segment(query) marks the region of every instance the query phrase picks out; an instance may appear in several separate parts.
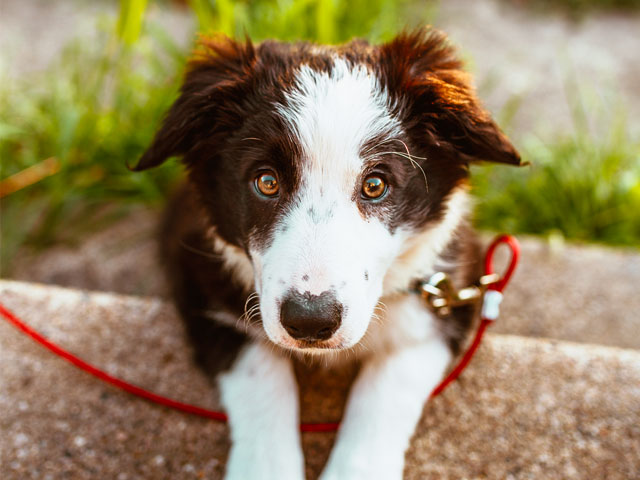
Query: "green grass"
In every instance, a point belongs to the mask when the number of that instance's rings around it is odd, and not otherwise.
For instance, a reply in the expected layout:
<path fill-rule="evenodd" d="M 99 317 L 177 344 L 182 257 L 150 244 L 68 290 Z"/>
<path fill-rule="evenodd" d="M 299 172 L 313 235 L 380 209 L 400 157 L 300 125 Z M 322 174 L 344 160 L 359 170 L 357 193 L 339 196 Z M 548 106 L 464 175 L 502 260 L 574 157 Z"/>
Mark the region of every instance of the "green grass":
<path fill-rule="evenodd" d="M 578 92 L 568 96 L 574 119 L 573 132 L 546 142 L 534 135 L 527 135 L 520 144 L 522 157 L 531 162 L 530 166 L 519 169 L 510 169 L 497 166 L 474 169 L 474 191 L 477 197 L 476 224 L 481 228 L 517 233 L 545 235 L 561 235 L 570 240 L 639 247 L 640 243 L 640 138 L 632 132 L 623 110 L 614 102 L 605 104 L 594 102 L 593 97 L 579 91 L 575 85 L 567 91 Z"/>
<path fill-rule="evenodd" d="M 127 211 L 131 205 L 158 203 L 180 171 L 174 161 L 145 174 L 130 173 L 125 162 L 134 163 L 149 143 L 164 113 L 175 97 L 188 51 L 178 48 L 166 33 L 153 24 L 143 22 L 147 0 L 124 0 L 118 19 L 104 18 L 98 22 L 98 38 L 91 42 L 76 40 L 66 47 L 62 55 L 46 72 L 18 79 L 0 77 L 0 181 L 53 157 L 60 171 L 0 200 L 0 274 L 7 275 L 11 261 L 21 245 L 43 247 L 59 241 L 71 241 L 80 237 L 79 232 L 88 231 Z M 417 7 L 413 2 L 385 0 L 258 0 L 234 2 L 227 0 L 193 0 L 191 4 L 201 31 L 219 31 L 241 38 L 247 33 L 256 41 L 269 37 L 287 40 L 306 39 L 337 43 L 358 35 L 376 41 L 387 39 L 401 28 L 424 24 L 433 11 L 432 3 L 426 2 Z M 405 11 L 411 5 L 412 21 L 404 22 Z"/>
<path fill-rule="evenodd" d="M 125 169 L 126 162 L 134 162 L 148 144 L 165 110 L 175 97 L 188 52 L 176 47 L 165 31 L 142 21 L 146 0 L 129 0 L 119 20 L 106 18 L 99 22 L 96 42 L 74 41 L 48 71 L 18 79 L 0 78 L 0 180 L 53 157 L 59 166 L 59 172 L 0 200 L 0 273 L 7 275 L 11 260 L 22 245 L 43 247 L 59 241 L 69 241 L 125 212 L 133 205 L 157 205 L 180 172 L 174 161 L 150 172 L 134 174 Z M 588 126 L 590 119 L 576 114 L 575 134 L 546 144 L 532 136 L 520 142 L 524 156 L 534 163 L 529 169 L 487 168 L 476 174 L 476 188 L 480 203 L 476 221 L 481 228 L 543 234 L 561 231 L 567 238 L 627 245 L 640 245 L 639 141 L 628 132 L 626 119 L 619 113 L 603 135 L 593 135 Z M 212 29 L 241 37 L 248 32 L 256 41 L 270 36 L 286 40 L 308 39 L 337 43 L 358 35 L 376 41 L 387 39 L 403 27 L 426 23 L 433 14 L 433 4 L 384 0 L 257 0 L 240 2 L 193 0 L 191 4 L 201 29 Z M 413 18 L 404 24 L 402 18 Z"/>
<path fill-rule="evenodd" d="M 184 53 L 175 49 L 162 32 L 148 33 L 133 46 L 127 47 L 115 42 L 111 34 L 112 22 L 103 23 L 96 42 L 74 42 L 66 47 L 61 57 L 47 72 L 24 79 L 3 79 L 0 89 L 0 153 L 3 179 L 51 157 L 59 164 L 59 172 L 2 199 L 0 221 L 2 240 L 1 264 L 3 273 L 7 271 L 8 261 L 22 243 L 40 246 L 73 237 L 78 227 L 90 228 L 94 222 L 104 220 L 103 215 L 95 215 L 107 203 L 123 206 L 136 203 L 152 203 L 159 200 L 178 170 L 171 164 L 148 175 L 135 175 L 127 170 L 125 163 L 135 161 L 149 141 L 158 121 L 176 94 L 180 71 L 184 61 Z"/>
<path fill-rule="evenodd" d="M 192 0 L 191 4 L 196 15 L 200 31 L 218 31 L 240 39 L 246 34 L 257 40 L 272 38 L 288 41 L 299 40 L 308 40 L 332 44 L 345 42 L 354 37 L 366 38 L 372 41 L 383 41 L 389 39 L 402 28 L 422 25 L 433 16 L 437 3 L 432 0 L 423 1 L 418 4 L 413 0 L 256 0 L 249 1 L 216 0 Z"/>

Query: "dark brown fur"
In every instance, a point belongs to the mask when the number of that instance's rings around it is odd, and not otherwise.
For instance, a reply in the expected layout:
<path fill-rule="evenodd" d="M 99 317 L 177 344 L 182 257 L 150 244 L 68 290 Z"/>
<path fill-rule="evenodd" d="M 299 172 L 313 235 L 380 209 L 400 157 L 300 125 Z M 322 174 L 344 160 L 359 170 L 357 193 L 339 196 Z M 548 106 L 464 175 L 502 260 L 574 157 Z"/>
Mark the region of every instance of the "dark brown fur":
<path fill-rule="evenodd" d="M 212 322 L 205 312 L 224 310 L 240 317 L 248 292 L 242 290 L 212 251 L 205 231 L 213 225 L 221 239 L 246 251 L 250 231 L 266 245 L 299 185 L 298 147 L 292 140 L 282 119 L 274 113 L 274 103 L 286 104 L 285 91 L 293 86 L 297 68 L 303 63 L 318 71 L 330 71 L 336 52 L 353 64 L 364 63 L 373 70 L 396 103 L 392 114 L 401 121 L 405 135 L 395 140 L 394 150 L 409 150 L 428 177 L 428 189 L 423 176 L 405 159 L 398 156 L 385 159 L 386 174 L 393 178 L 394 195 L 384 201 L 388 229 L 410 224 L 420 231 L 443 219 L 445 199 L 456 186 L 467 182 L 469 162 L 483 160 L 518 165 L 521 158 L 477 100 L 469 79 L 443 34 L 425 29 L 402 35 L 382 46 L 372 46 L 359 39 L 340 47 L 323 47 L 306 43 L 288 44 L 270 41 L 255 46 L 248 40 L 242 43 L 223 38 L 205 38 L 189 65 L 181 91 L 153 142 L 134 169 L 138 171 L 157 166 L 171 156 L 180 156 L 188 171 L 189 184 L 171 203 L 162 235 L 163 254 L 178 307 L 186 321 L 201 362 L 211 372 L 227 367 L 245 337 L 232 328 Z M 447 249 L 447 255 L 464 265 L 453 274 L 469 282 L 479 278 L 478 249 L 472 234 L 463 228 Z M 283 195 L 292 194 L 276 202 L 259 198 L 249 189 L 257 167 L 273 165 L 282 175 Z M 445 330 L 452 350 L 458 351 L 471 325 L 472 312 L 466 308 L 448 320 Z M 364 148 L 381 146 L 374 137 Z"/>

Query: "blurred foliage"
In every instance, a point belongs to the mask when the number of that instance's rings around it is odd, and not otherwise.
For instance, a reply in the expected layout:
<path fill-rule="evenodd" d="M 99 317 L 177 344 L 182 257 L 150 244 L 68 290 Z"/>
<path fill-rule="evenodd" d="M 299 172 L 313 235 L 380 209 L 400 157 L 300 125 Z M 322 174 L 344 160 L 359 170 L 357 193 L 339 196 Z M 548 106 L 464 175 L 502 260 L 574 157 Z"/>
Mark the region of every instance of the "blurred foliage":
<path fill-rule="evenodd" d="M 172 161 L 148 173 L 129 173 L 125 164 L 134 162 L 148 144 L 162 116 L 175 97 L 188 49 L 178 47 L 165 30 L 146 20 L 147 0 L 121 0 L 120 18 L 100 20 L 94 41 L 73 41 L 47 71 L 24 78 L 0 77 L 0 183 L 15 174 L 42 170 L 40 166 L 54 164 L 57 172 L 2 198 L 0 221 L 0 272 L 6 274 L 9 261 L 21 245 L 41 246 L 81 238 L 78 232 L 92 230 L 126 211 L 132 205 L 160 203 L 178 175 L 179 167 Z M 491 168 L 478 172 L 475 185 L 481 199 L 476 218 L 480 227 L 518 232 L 544 233 L 560 230 L 566 237 L 622 244 L 640 245 L 639 142 L 628 134 L 623 116 L 618 116 L 605 137 L 591 135 L 586 121 L 577 114 L 575 135 L 546 145 L 532 137 L 524 142 L 523 155 L 535 164 L 528 170 Z M 247 34 L 257 41 L 268 37 L 286 40 L 308 39 L 335 44 L 356 36 L 378 41 L 387 39 L 403 27 L 424 24 L 434 13 L 434 3 L 384 0 L 258 0 L 234 2 L 230 0 L 190 0 L 190 5 L 200 30 L 220 31 L 239 38 Z M 513 101 L 503 117 L 508 118 L 514 114 L 518 101 Z M 412 22 L 400 23 L 410 17 Z"/>
<path fill-rule="evenodd" d="M 138 174 L 128 172 L 126 162 L 133 163 L 149 143 L 164 113 L 175 97 L 188 50 L 177 46 L 167 32 L 145 19 L 147 0 L 121 0 L 119 19 L 105 18 L 98 22 L 96 38 L 89 41 L 79 39 L 66 46 L 60 57 L 47 71 L 24 78 L 0 77 L 0 183 L 15 174 L 36 170 L 53 162 L 57 172 L 2 198 L 0 221 L 0 272 L 7 273 L 10 260 L 21 245 L 45 246 L 57 241 L 77 241 L 79 230 L 89 231 L 117 216 L 133 204 L 153 204 L 160 201 L 180 169 L 170 161 L 155 171 Z M 396 31 L 413 23 L 400 24 L 402 18 L 412 18 L 415 24 L 424 23 L 433 10 L 432 2 L 423 3 L 416 9 L 413 2 L 384 0 L 258 0 L 235 2 L 228 0 L 192 0 L 190 4 L 201 31 L 220 31 L 240 38 L 249 33 L 255 41 L 270 37 L 284 39 L 307 39 L 337 43 L 358 35 L 376 41 L 387 39 Z M 411 16 L 404 11 L 413 5 Z"/>
<path fill-rule="evenodd" d="M 136 42 L 139 37 L 143 23 L 144 15 L 147 5 L 147 0 L 120 0 L 120 14 L 118 19 L 117 28 L 118 35 L 125 43 L 130 45 Z"/>
<path fill-rule="evenodd" d="M 169 165 L 147 175 L 135 175 L 128 171 L 125 162 L 134 162 L 148 143 L 159 120 L 174 98 L 180 71 L 184 62 L 184 53 L 176 48 L 161 30 L 151 29 L 131 47 L 120 44 L 113 37 L 113 22 L 103 22 L 95 40 L 91 42 L 74 41 L 64 49 L 58 61 L 46 72 L 26 78 L 2 78 L 0 90 L 0 156 L 2 160 L 1 179 L 7 178 L 52 157 L 57 162 L 59 172 L 2 199 L 1 231 L 2 237 L 1 262 L 2 272 L 20 244 L 45 245 L 53 241 L 74 238 L 78 227 L 90 228 L 106 216 L 97 214 L 100 207 L 112 201 L 122 205 L 159 200 L 177 171 L 175 166 Z"/>
<path fill-rule="evenodd" d="M 477 197 L 476 224 L 481 228 L 510 232 L 562 236 L 570 239 L 619 245 L 640 246 L 640 139 L 632 132 L 622 107 L 611 99 L 599 100 L 571 81 L 566 90 L 574 126 L 572 134 L 563 136 L 553 141 L 543 141 L 535 135 L 525 137 L 519 148 L 523 158 L 531 162 L 530 166 L 519 169 L 508 169 L 501 166 L 476 168 L 473 173 L 474 191 Z"/>
<path fill-rule="evenodd" d="M 238 1 L 228 0 L 190 0 L 190 4 L 195 12 L 200 32 L 212 31 L 221 32 L 240 39 L 246 34 L 255 39 L 275 38 L 286 41 L 299 40 L 310 40 L 322 43 L 340 43 L 355 37 L 367 38 L 373 41 L 383 41 L 389 39 L 402 28 L 424 24 L 427 19 L 432 17 L 436 5 L 435 1 L 423 1 L 417 9 L 415 0 L 251 0 Z M 406 14 L 411 10 L 412 15 Z"/>

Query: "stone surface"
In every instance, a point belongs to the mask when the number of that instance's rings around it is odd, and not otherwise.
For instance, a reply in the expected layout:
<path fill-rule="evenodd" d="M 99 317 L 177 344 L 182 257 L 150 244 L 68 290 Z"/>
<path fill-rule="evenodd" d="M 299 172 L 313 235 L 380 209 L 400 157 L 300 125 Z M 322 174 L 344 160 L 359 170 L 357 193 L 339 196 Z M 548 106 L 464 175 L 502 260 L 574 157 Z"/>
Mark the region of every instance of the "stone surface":
<path fill-rule="evenodd" d="M 554 247 L 538 239 L 525 237 L 520 239 L 522 247 L 522 259 L 512 281 L 506 290 L 500 319 L 491 329 L 496 332 L 618 346 L 628 348 L 640 348 L 640 296 L 638 288 L 640 284 L 640 251 L 591 246 L 566 245 Z"/>
<path fill-rule="evenodd" d="M 14 279 L 101 291 L 105 291 L 136 295 L 165 296 L 168 291 L 163 273 L 160 267 L 157 248 L 157 225 L 160 212 L 156 210 L 138 208 L 125 218 L 86 236 L 73 245 L 59 243 L 42 251 L 35 251 L 26 248 L 19 252 L 11 268 L 10 277 Z"/>
<path fill-rule="evenodd" d="M 621 479 L 637 478 L 640 467 L 640 352 L 629 350 L 491 334 L 462 378 L 428 404 L 407 456 L 406 479 L 502 478 L 519 479 L 548 478 Z M 111 388 L 50 354 L 4 321 L 0 321 L 0 471 L 4 480 L 57 478 L 172 479 L 220 478 L 228 449 L 227 426 L 156 406 Z M 15 282 L 0 281 L 0 300 L 28 323 L 77 354 L 130 381 L 184 401 L 215 408 L 217 395 L 203 374 L 192 365 L 181 325 L 171 306 L 158 299 L 114 295 Z M 352 371 L 342 376 L 326 371 L 327 383 L 304 384 L 303 415 L 306 420 L 337 420 Z M 309 478 L 314 478 L 328 454 L 333 434 L 303 434 Z M 313 367 L 298 367 L 302 374 Z"/>

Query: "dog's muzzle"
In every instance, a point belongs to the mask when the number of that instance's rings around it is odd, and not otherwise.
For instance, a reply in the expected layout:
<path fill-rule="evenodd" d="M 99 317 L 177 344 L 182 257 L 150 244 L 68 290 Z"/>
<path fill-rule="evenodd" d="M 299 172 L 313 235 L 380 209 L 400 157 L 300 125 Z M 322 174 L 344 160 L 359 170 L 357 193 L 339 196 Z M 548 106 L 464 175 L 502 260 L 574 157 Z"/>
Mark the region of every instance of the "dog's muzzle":
<path fill-rule="evenodd" d="M 315 341 L 328 340 L 340 326 L 343 312 L 343 306 L 337 299 L 334 291 L 326 291 L 318 295 L 313 295 L 309 292 L 301 293 L 294 291 L 289 291 L 281 304 L 280 317 L 281 323 L 290 336 L 296 340 Z"/>

